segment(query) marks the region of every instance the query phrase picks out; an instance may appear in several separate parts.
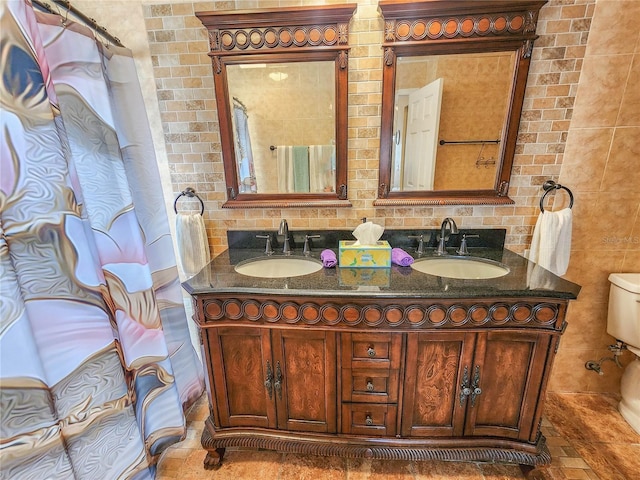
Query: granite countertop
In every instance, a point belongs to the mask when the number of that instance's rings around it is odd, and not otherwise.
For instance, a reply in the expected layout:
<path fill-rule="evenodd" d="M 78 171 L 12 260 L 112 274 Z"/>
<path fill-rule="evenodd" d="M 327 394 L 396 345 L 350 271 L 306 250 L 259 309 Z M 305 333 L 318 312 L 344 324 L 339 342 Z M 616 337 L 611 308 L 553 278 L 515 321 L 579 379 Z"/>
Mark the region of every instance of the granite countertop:
<path fill-rule="evenodd" d="M 242 275 L 235 272 L 234 267 L 240 262 L 251 258 L 264 257 L 264 250 L 257 248 L 230 248 L 216 257 L 194 277 L 183 283 L 183 288 L 192 295 L 211 293 L 250 294 L 272 296 L 309 296 L 405 298 L 441 299 L 446 298 L 503 298 L 526 297 L 568 299 L 576 299 L 581 287 L 539 267 L 514 252 L 494 246 L 470 248 L 470 256 L 494 260 L 507 266 L 511 271 L 502 277 L 487 279 L 457 279 L 435 276 L 416 271 L 411 268 L 394 265 L 389 268 L 323 268 L 317 272 L 303 276 L 280 278 L 259 278 Z M 403 244 L 404 249 L 415 258 L 419 258 L 415 249 Z M 434 257 L 434 249 L 429 246 L 421 257 Z M 322 248 L 315 247 L 310 257 L 319 259 Z M 294 251 L 293 257 L 301 257 L 302 248 Z M 278 250 L 273 256 L 283 256 Z M 454 252 L 455 248 L 450 248 L 450 253 Z M 332 249 L 337 254 L 337 247 Z"/>

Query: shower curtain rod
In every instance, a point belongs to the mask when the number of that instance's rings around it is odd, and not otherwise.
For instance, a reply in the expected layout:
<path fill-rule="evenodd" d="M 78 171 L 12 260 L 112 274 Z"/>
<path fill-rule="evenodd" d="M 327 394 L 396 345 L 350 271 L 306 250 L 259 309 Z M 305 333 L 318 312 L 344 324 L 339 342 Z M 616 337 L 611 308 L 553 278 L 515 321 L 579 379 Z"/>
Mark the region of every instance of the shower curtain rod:
<path fill-rule="evenodd" d="M 110 42 L 119 47 L 125 47 L 118 38 L 110 34 L 105 27 L 98 24 L 96 20 L 87 16 L 75 7 L 71 5 L 71 1 L 61 0 L 50 0 L 54 3 L 70 12 L 80 20 Z M 49 12 L 55 14 L 60 15 L 60 11 L 55 11 L 49 4 L 40 0 L 31 0 L 32 3 Z"/>

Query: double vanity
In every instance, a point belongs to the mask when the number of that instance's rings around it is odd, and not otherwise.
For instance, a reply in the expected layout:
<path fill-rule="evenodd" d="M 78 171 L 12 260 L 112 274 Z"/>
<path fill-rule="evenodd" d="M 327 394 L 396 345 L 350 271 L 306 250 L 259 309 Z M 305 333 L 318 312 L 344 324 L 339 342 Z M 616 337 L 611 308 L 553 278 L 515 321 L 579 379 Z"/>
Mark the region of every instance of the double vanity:
<path fill-rule="evenodd" d="M 445 255 L 435 256 L 438 231 L 388 231 L 383 238 L 414 256 L 413 266 L 384 268 L 323 268 L 319 258 L 323 248 L 337 249 L 339 239 L 352 239 L 349 231 L 290 232 L 292 255 L 284 255 L 275 232 L 269 232 L 275 253 L 267 257 L 262 232 L 228 232 L 229 248 L 183 286 L 193 296 L 194 318 L 200 328 L 210 406 L 201 443 L 208 453 L 204 464 L 208 469 L 220 464 L 226 447 L 262 448 L 288 452 L 380 459 L 481 461 L 516 463 L 528 472 L 551 461 L 540 427 L 547 383 L 563 329 L 568 302 L 577 297 L 580 287 L 535 266 L 521 256 L 503 248 L 505 230 L 466 230 L 449 237 Z M 469 238 L 468 255 L 456 255 L 463 234 Z M 307 257 L 302 255 L 305 238 L 311 251 Z M 422 234 L 421 255 L 416 251 Z"/>
<path fill-rule="evenodd" d="M 551 460 L 540 428 L 547 382 L 563 330 L 568 302 L 577 297 L 580 287 L 539 268 L 504 247 L 505 230 L 464 230 L 438 242 L 436 231 L 387 231 L 382 239 L 414 256 L 413 265 L 384 268 L 324 268 L 319 256 L 324 248 L 337 252 L 340 240 L 353 240 L 350 231 L 286 232 L 228 232 L 228 249 L 183 286 L 191 294 L 203 349 L 210 409 L 202 439 L 208 469 L 220 465 L 226 447 L 266 448 L 279 451 L 378 459 L 479 461 L 519 463 L 528 474 Z M 547 0 L 434 0 L 414 1 L 380 0 L 382 80 L 378 185 L 373 207 L 436 205 L 513 205 L 508 193 L 539 11 Z M 348 157 L 360 154 L 349 150 L 350 109 L 358 107 L 355 82 L 364 78 L 350 75 L 349 30 L 357 4 L 328 5 L 195 13 L 208 32 L 225 179 L 226 200 L 223 209 L 351 208 Z"/>

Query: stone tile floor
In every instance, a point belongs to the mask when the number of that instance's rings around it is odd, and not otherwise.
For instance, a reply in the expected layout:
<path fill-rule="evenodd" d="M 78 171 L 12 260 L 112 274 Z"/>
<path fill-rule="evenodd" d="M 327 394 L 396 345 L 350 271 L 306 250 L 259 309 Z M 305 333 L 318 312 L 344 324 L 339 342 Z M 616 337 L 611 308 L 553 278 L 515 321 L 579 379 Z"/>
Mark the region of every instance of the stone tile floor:
<path fill-rule="evenodd" d="M 334 480 L 430 480 L 434 479 L 477 480 L 493 480 L 524 479 L 518 466 L 500 464 L 427 461 L 423 462 L 350 459 L 292 454 L 258 450 L 227 449 L 222 466 L 217 470 L 204 470 L 203 463 L 205 452 L 199 443 L 204 421 L 209 414 L 205 395 L 191 409 L 187 415 L 188 427 L 187 438 L 166 451 L 159 462 L 157 480 Z M 553 459 L 551 465 L 544 469 L 544 479 L 590 480 L 640 480 L 640 437 L 624 420 L 617 411 L 617 398 L 601 394 L 567 394 L 549 393 L 547 397 L 546 412 L 542 427 Z"/>

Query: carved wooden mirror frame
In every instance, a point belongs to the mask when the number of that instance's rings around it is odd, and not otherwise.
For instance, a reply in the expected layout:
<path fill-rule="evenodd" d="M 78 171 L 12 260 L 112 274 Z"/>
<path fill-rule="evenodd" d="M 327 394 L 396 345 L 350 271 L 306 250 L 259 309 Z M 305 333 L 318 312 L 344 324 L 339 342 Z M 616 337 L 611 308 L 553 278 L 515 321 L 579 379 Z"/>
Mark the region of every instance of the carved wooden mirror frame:
<path fill-rule="evenodd" d="M 319 206 L 324 207 L 348 207 L 352 205 L 347 198 L 347 161 L 348 37 L 348 24 L 356 8 L 356 4 L 344 4 L 308 7 L 287 7 L 271 9 L 195 12 L 209 33 L 212 63 L 222 149 L 227 196 L 223 208 L 278 208 Z M 335 130 L 336 152 L 336 183 L 334 192 L 320 193 L 238 193 L 238 177 L 235 162 L 235 153 L 231 114 L 232 106 L 229 98 L 226 68 L 229 64 L 294 62 L 303 61 L 335 61 Z"/>
<path fill-rule="evenodd" d="M 395 0 L 380 0 L 379 8 L 385 20 L 383 49 L 384 53 L 380 157 L 378 198 L 374 201 L 374 205 L 381 205 L 510 204 L 514 202 L 507 196 L 527 78 L 539 11 L 547 0 L 435 0 L 399 2 Z M 397 56 L 434 55 L 489 52 L 491 51 L 516 51 L 516 56 L 512 90 L 507 112 L 505 126 L 500 143 L 500 157 L 494 190 L 389 191 L 392 165 L 392 138 Z"/>

